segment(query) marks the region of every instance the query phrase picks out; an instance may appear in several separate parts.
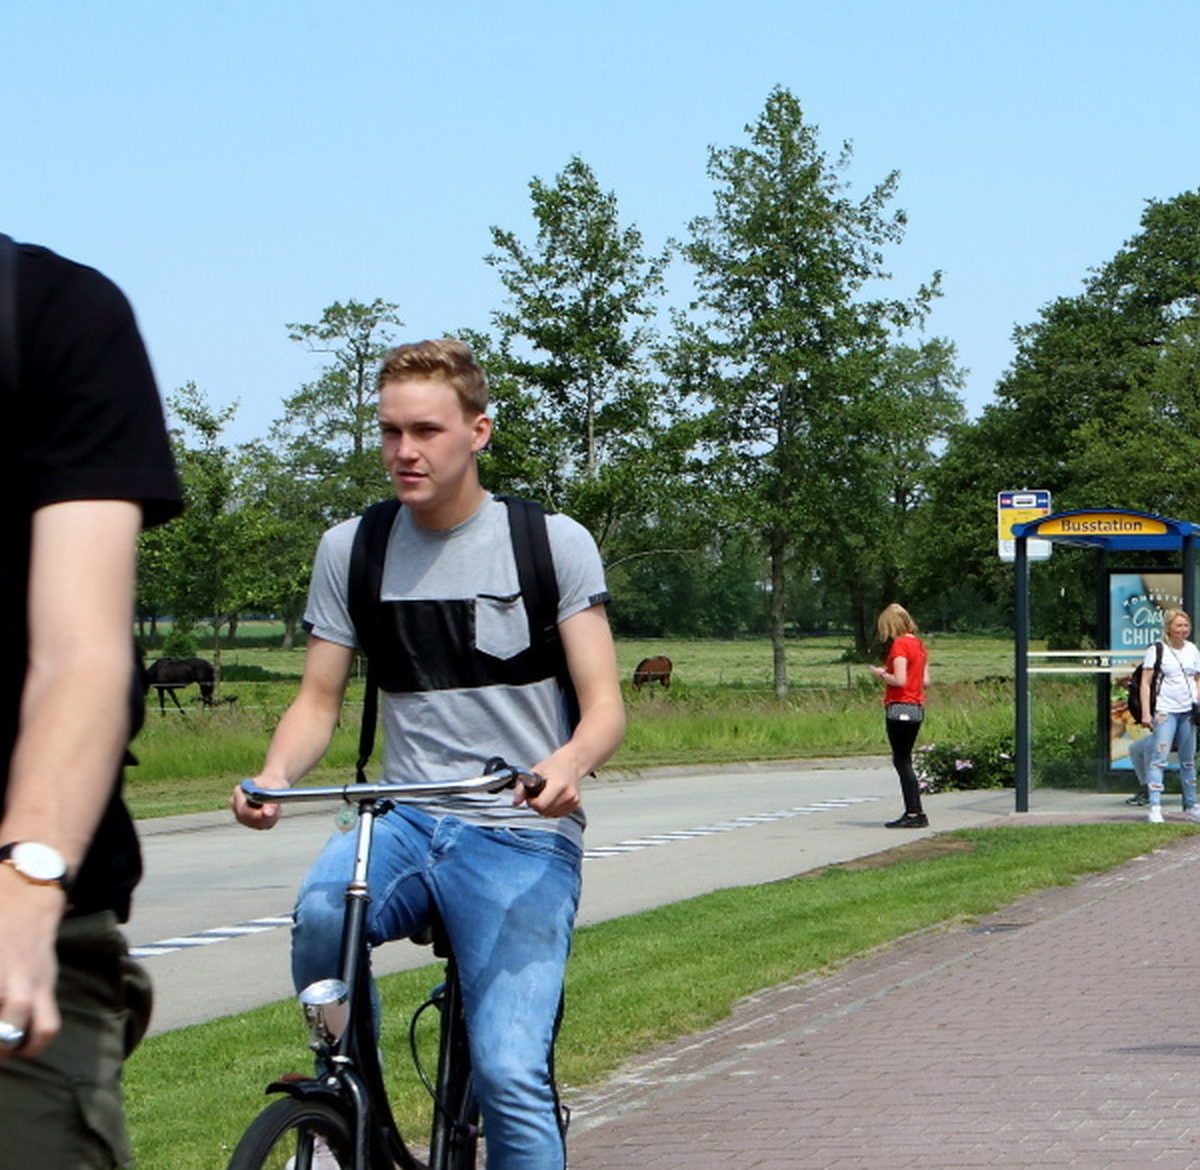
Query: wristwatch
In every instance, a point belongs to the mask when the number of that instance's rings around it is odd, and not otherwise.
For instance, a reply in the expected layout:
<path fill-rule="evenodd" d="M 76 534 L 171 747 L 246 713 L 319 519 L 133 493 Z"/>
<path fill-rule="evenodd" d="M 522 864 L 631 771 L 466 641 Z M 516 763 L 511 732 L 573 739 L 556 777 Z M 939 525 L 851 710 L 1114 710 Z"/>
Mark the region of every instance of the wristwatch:
<path fill-rule="evenodd" d="M 37 842 L 23 841 L 0 845 L 0 863 L 10 867 L 27 882 L 36 885 L 50 886 L 55 885 L 68 891 L 68 876 L 66 862 L 60 853 L 50 846 Z"/>

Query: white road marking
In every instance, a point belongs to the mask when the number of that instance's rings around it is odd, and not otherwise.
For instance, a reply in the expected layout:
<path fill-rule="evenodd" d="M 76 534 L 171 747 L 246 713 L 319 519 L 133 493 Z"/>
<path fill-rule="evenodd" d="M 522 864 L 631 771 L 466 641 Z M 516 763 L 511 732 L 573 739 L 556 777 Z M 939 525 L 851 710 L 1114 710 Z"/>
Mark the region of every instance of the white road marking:
<path fill-rule="evenodd" d="M 584 853 L 584 860 L 597 860 L 626 854 L 657 845 L 730 831 L 756 825 L 776 822 L 785 819 L 843 808 L 862 803 L 877 801 L 879 796 L 840 798 L 768 813 L 742 816 L 726 821 L 705 825 L 690 829 L 638 837 L 611 845 L 586 849 Z"/>

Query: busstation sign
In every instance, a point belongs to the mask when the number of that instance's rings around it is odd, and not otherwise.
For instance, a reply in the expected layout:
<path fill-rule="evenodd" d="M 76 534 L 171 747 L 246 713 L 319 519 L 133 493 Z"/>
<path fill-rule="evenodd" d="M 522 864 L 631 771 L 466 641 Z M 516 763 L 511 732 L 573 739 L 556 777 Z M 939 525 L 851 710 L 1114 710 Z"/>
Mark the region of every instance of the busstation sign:
<path fill-rule="evenodd" d="M 1036 529 L 1039 536 L 1053 537 L 1122 536 L 1132 537 L 1165 535 L 1170 530 L 1162 520 L 1152 517 L 1134 514 L 1080 512 L 1061 515 L 1038 525 Z"/>

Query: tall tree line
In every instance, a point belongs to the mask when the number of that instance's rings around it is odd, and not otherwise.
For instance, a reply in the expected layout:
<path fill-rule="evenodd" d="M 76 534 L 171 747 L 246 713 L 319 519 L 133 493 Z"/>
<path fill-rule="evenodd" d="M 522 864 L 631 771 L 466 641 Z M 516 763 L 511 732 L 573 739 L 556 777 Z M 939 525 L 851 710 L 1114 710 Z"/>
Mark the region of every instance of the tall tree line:
<path fill-rule="evenodd" d="M 995 558 L 995 492 L 1021 486 L 1051 488 L 1057 505 L 1119 503 L 1186 516 L 1198 487 L 1200 194 L 1148 205 L 1141 231 L 1073 297 L 1060 298 L 1015 334 L 1016 356 L 980 419 L 966 422 L 959 393 L 964 378 L 952 342 L 921 331 L 942 280 L 936 271 L 915 289 L 893 290 L 887 258 L 904 241 L 896 172 L 859 191 L 851 182 L 853 152 L 847 143 L 830 156 L 793 94 L 776 88 L 741 142 L 709 151 L 713 207 L 688 225 L 684 241 L 653 251 L 584 159 L 572 157 L 557 176 L 529 182 L 533 235 L 494 225 L 487 262 L 499 275 L 505 298 L 485 328 L 446 328 L 472 345 L 488 370 L 497 427 L 480 466 L 487 486 L 532 496 L 583 521 L 595 535 L 608 566 L 616 630 L 629 636 L 770 634 L 776 692 L 788 691 L 784 639 L 796 629 L 850 628 L 858 653 L 870 651 L 872 616 L 887 601 L 900 600 L 934 626 L 1003 621 L 1012 584 Z M 293 636 L 303 604 L 311 555 L 320 532 L 386 492 L 375 442 L 374 371 L 402 328 L 399 305 L 378 299 L 331 303 L 315 323 L 286 326 L 322 363 L 316 380 L 293 393 L 267 440 L 230 450 L 221 441 L 228 414 L 211 410 L 195 386 L 177 392 L 169 402 L 191 518 L 147 539 L 143 554 L 143 613 L 171 613 L 220 633 L 242 612 L 279 613 Z M 1064 557 L 1043 577 L 1064 632 L 1083 584 Z M 663 312 L 669 277 L 682 269 L 693 286 L 688 309 Z"/>

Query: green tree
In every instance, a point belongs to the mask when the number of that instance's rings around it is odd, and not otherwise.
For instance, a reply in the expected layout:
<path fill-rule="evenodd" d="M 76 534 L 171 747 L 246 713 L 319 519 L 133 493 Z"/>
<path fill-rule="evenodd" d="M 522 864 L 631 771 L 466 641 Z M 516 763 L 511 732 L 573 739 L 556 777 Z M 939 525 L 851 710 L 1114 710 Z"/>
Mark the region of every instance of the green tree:
<path fill-rule="evenodd" d="M 957 615 L 940 608 L 939 599 L 956 596 L 973 610 L 985 613 L 989 624 L 998 614 L 1008 621 L 1013 601 L 1012 568 L 998 559 L 996 497 L 1001 490 L 1045 487 L 1024 469 L 1007 448 L 1007 429 L 994 411 L 986 408 L 980 418 L 951 428 L 946 447 L 928 476 L 928 495 L 912 518 L 909 571 L 916 600 L 911 609 L 924 617 L 936 608 L 944 626 L 958 626 Z"/>
<path fill-rule="evenodd" d="M 698 548 L 682 547 L 673 555 L 632 556 L 609 566 L 609 581 L 615 600 L 612 610 L 613 628 L 620 637 L 664 637 L 727 638 L 764 633 L 766 613 L 761 585 L 761 556 L 744 533 L 736 531 L 710 535 L 707 543 Z"/>
<path fill-rule="evenodd" d="M 283 649 L 294 647 L 305 605 L 314 553 L 323 531 L 338 517 L 330 517 L 325 488 L 268 443 L 255 442 L 245 447 L 246 465 L 253 469 L 244 482 L 242 493 L 244 506 L 255 514 L 260 541 L 254 552 L 255 574 L 252 602 L 255 609 L 276 614 L 284 623 Z"/>
<path fill-rule="evenodd" d="M 804 120 L 799 102 L 783 88 L 771 92 L 758 122 L 748 127 L 749 144 L 710 150 L 708 171 L 716 186 L 713 214 L 694 219 L 685 253 L 697 270 L 699 318 L 683 337 L 708 403 L 710 473 L 721 485 L 724 499 L 759 535 L 770 563 L 770 623 L 775 691 L 782 696 L 789 686 L 784 648 L 789 574 L 816 569 L 822 534 L 865 466 L 851 457 L 879 436 L 862 404 L 876 380 L 890 341 L 897 332 L 919 323 L 937 288 L 937 276 L 907 301 L 869 295 L 887 280 L 882 250 L 902 239 L 906 216 L 890 209 L 899 177 L 894 173 L 856 200 L 841 177 L 853 156 L 848 144 L 832 161 L 820 150 L 817 129 Z"/>
<path fill-rule="evenodd" d="M 378 451 L 376 377 L 381 362 L 393 339 L 393 328 L 402 325 L 395 305 L 377 298 L 369 303 L 354 300 L 329 304 L 316 324 L 288 324 L 289 337 L 328 359 L 317 380 L 304 386 L 284 402 L 285 414 L 272 430 L 272 437 L 287 464 L 322 489 L 325 514 L 330 521 L 355 514 L 387 491 Z"/>
<path fill-rule="evenodd" d="M 188 383 L 167 398 L 173 448 L 183 491 L 184 513 L 143 548 L 143 567 L 150 559 L 150 579 L 158 582 L 159 598 L 169 597 L 169 609 L 177 623 L 207 622 L 213 633 L 212 655 L 217 666 L 221 663 L 221 633 L 235 621 L 238 613 L 252 603 L 263 578 L 261 563 L 265 522 L 269 512 L 245 506 L 241 488 L 247 468 L 242 453 L 223 444 L 222 434 L 236 412 L 236 406 L 215 410 L 194 383 Z"/>
<path fill-rule="evenodd" d="M 956 429 L 931 480 L 930 502 L 923 523 L 929 541 L 923 571 L 929 589 L 971 579 L 986 599 L 1008 604 L 1012 573 L 995 561 L 995 499 L 997 491 L 1026 487 L 1052 491 L 1055 510 L 1120 505 L 1190 519 L 1200 501 L 1200 459 L 1197 352 L 1200 335 L 1200 190 L 1165 201 L 1148 200 L 1138 231 L 1109 262 L 1089 274 L 1080 293 L 1050 302 L 1033 323 L 1015 330 L 1016 355 L 997 388 L 997 398 L 975 422 Z M 1076 559 L 1056 552 L 1051 564 L 1037 570 L 1050 598 L 1063 598 L 1040 616 L 1060 645 L 1077 644 L 1090 631 L 1092 606 L 1074 596 L 1079 574 Z"/>
<path fill-rule="evenodd" d="M 1130 387 L 1123 399 L 1120 416 L 1082 420 L 1077 432 L 1076 451 L 1071 464 L 1072 478 L 1071 499 L 1105 502 L 1184 519 L 1200 516 L 1200 316 L 1189 316 L 1172 325 L 1155 350 L 1154 363 Z"/>
<path fill-rule="evenodd" d="M 844 497 L 835 510 L 836 521 L 828 525 L 821 558 L 824 580 L 844 597 L 859 656 L 869 655 L 875 640 L 874 617 L 881 607 L 891 601 L 911 601 L 912 516 L 925 495 L 927 480 L 937 459 L 937 448 L 965 415 L 958 391 L 964 380 L 951 343 L 936 337 L 919 345 L 892 345 L 882 354 L 871 389 L 857 405 L 864 416 L 853 432 L 877 437 L 872 441 L 859 442 L 847 454 L 838 484 L 844 488 Z"/>
<path fill-rule="evenodd" d="M 479 458 L 480 479 L 489 490 L 545 499 L 550 497 L 547 487 L 557 470 L 556 436 L 537 410 L 537 395 L 512 371 L 508 353 L 485 332 L 464 328 L 453 334 L 468 346 L 488 377 L 489 411 L 494 421 L 492 437 Z"/>
<path fill-rule="evenodd" d="M 647 496 L 661 477 L 657 438 L 662 425 L 661 389 L 648 374 L 648 359 L 657 301 L 662 293 L 666 254 L 648 258 L 638 228 L 621 224 L 615 194 L 603 191 L 590 167 L 575 156 L 551 184 L 535 177 L 529 184 L 537 232 L 535 242 L 526 245 L 513 231 L 492 227 L 493 252 L 486 259 L 499 273 L 508 305 L 493 316 L 500 335 L 488 371 L 506 380 L 509 394 L 528 410 L 527 437 L 535 439 L 539 455 L 525 467 L 542 477 L 535 494 L 586 523 L 604 549 L 631 516 L 645 513 Z"/>
<path fill-rule="evenodd" d="M 136 612 L 139 640 L 143 642 L 157 635 L 159 618 L 169 615 L 174 594 L 174 577 L 171 561 L 171 551 L 166 537 L 167 525 L 142 531 L 138 544 L 138 566 Z"/>

